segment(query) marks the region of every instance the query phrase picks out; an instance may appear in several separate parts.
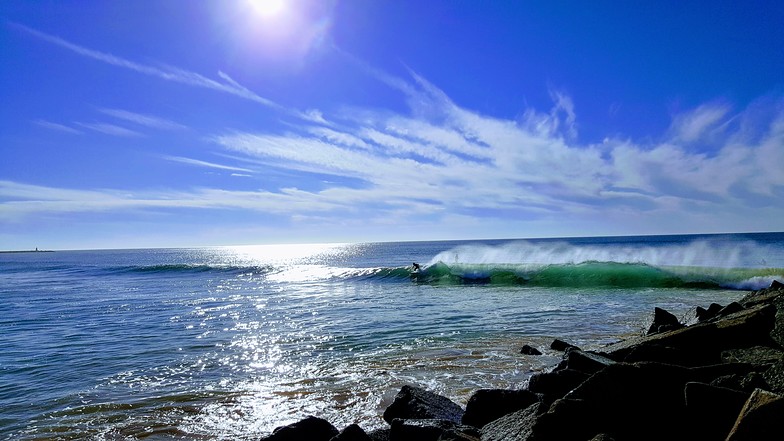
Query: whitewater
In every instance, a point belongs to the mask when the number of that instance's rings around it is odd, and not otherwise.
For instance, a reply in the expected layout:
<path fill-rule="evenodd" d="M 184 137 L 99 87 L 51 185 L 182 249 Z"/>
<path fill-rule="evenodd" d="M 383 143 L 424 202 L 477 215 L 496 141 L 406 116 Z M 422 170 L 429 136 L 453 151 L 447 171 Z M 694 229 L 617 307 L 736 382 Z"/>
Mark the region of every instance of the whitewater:
<path fill-rule="evenodd" d="M 320 415 L 340 428 L 355 422 L 368 430 L 384 426 L 380 414 L 403 384 L 416 384 L 463 403 L 476 388 L 522 386 L 533 373 L 556 364 L 560 355 L 546 349 L 552 339 L 559 338 L 589 349 L 642 333 L 658 305 L 689 321 L 695 307 L 728 303 L 784 277 L 784 233 L 748 234 L 296 245 L 163 249 L 59 251 L 51 253 L 0 253 L 0 330 L 5 348 L 0 353 L 0 439 L 255 439 L 308 415 Z M 543 356 L 520 355 L 524 343 L 543 349 Z M 421 264 L 422 271 L 411 272 L 414 262 Z"/>

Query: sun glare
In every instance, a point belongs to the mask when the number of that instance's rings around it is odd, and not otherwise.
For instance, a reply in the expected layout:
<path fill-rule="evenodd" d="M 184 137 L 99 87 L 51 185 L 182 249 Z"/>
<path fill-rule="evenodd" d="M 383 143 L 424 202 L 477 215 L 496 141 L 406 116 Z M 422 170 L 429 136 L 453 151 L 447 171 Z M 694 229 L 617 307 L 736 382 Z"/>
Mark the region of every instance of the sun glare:
<path fill-rule="evenodd" d="M 285 6 L 285 0 L 249 0 L 249 2 L 255 11 L 260 15 L 264 17 L 271 17 L 275 16 L 279 14 L 284 10 Z"/>

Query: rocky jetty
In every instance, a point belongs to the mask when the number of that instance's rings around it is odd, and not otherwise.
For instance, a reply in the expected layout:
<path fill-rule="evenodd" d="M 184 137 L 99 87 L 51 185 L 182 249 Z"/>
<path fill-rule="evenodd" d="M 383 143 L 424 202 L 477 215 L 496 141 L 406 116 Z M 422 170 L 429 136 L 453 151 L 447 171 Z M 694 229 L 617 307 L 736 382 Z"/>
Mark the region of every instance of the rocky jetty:
<path fill-rule="evenodd" d="M 463 408 L 449 399 L 413 386 L 404 386 L 383 414 L 390 428 L 367 433 L 356 424 L 339 431 L 325 420 L 313 417 L 278 429 L 264 440 L 384 441 L 455 440 L 489 441 L 688 440 L 778 440 L 784 437 L 779 423 L 784 420 L 784 284 L 774 281 L 770 288 L 752 292 L 738 302 L 698 309 L 687 325 L 665 310 L 655 308 L 653 322 L 645 336 L 622 341 L 595 351 L 584 350 L 559 340 L 553 342 L 552 349 L 563 351 L 563 360 L 550 370 L 533 375 L 525 389 L 515 390 L 485 389 L 476 391 Z M 538 350 L 528 347 L 525 354 L 535 354 Z"/>

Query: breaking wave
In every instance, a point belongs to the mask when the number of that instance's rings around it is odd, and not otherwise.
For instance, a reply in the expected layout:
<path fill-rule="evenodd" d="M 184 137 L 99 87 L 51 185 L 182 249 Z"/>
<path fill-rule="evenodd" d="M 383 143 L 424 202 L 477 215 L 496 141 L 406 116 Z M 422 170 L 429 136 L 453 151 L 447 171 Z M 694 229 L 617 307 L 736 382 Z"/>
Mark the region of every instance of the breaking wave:
<path fill-rule="evenodd" d="M 408 278 L 419 283 L 440 284 L 478 284 L 523 285 L 547 287 L 684 288 L 701 288 L 758 289 L 766 287 L 775 279 L 784 280 L 784 262 L 779 262 L 782 251 L 749 240 L 730 243 L 725 241 L 700 240 L 687 243 L 652 245 L 628 244 L 577 245 L 564 242 L 537 243 L 521 241 L 498 245 L 464 245 L 436 254 L 421 272 L 413 273 L 407 268 L 379 268 L 372 276 L 383 279 Z"/>

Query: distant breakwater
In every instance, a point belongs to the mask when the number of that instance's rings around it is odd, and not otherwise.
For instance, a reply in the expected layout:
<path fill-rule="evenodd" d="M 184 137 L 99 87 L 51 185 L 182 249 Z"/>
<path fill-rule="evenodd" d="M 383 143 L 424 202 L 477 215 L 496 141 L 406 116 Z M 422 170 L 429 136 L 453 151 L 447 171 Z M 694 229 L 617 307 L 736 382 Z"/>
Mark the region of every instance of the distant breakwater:
<path fill-rule="evenodd" d="M 780 417 L 784 414 L 784 284 L 774 281 L 769 288 L 751 292 L 739 301 L 724 305 L 712 304 L 707 308 L 697 307 L 686 323 L 664 310 L 656 307 L 652 323 L 645 336 L 624 340 L 595 351 L 584 350 L 559 340 L 552 341 L 551 349 L 563 351 L 562 361 L 555 367 L 533 375 L 524 389 L 480 389 L 472 395 L 465 408 L 447 398 L 414 386 L 404 386 L 382 416 L 390 427 L 368 433 L 354 423 L 340 431 L 326 420 L 312 416 L 290 425 L 277 428 L 265 441 L 299 440 L 347 441 L 448 440 L 479 441 L 616 440 L 725 440 L 730 441 L 780 439 Z M 534 357 L 541 351 L 526 344 L 521 352 Z"/>
<path fill-rule="evenodd" d="M 40 250 L 36 249 L 34 250 L 10 250 L 4 251 L 0 250 L 0 254 L 25 253 L 51 253 L 55 251 L 49 250 Z"/>

